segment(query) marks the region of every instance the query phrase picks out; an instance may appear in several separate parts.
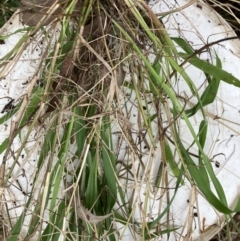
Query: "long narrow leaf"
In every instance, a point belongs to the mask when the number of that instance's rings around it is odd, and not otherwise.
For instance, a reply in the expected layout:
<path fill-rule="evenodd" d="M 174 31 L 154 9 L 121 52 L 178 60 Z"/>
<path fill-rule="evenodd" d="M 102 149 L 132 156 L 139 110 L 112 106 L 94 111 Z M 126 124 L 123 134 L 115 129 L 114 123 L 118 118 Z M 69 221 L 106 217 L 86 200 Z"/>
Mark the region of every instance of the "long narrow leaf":
<path fill-rule="evenodd" d="M 209 83 L 207 87 L 204 91 L 199 101 L 195 106 L 188 110 L 186 110 L 186 114 L 190 117 L 194 115 L 200 108 L 212 103 L 216 98 L 220 82 L 220 79 L 219 79 L 215 77 L 212 78 L 209 76 L 208 75 Z M 217 55 L 216 56 L 216 65 L 218 68 L 222 68 L 222 66 L 221 61 Z"/>
<path fill-rule="evenodd" d="M 188 54 L 183 53 L 179 53 L 179 56 L 186 60 L 191 64 L 204 72 L 208 74 L 209 74 L 215 78 L 223 81 L 229 84 L 231 84 L 237 87 L 240 87 L 240 83 L 239 79 L 238 79 L 231 74 L 212 64 L 206 61 L 200 59 L 196 56 L 192 56 Z"/>

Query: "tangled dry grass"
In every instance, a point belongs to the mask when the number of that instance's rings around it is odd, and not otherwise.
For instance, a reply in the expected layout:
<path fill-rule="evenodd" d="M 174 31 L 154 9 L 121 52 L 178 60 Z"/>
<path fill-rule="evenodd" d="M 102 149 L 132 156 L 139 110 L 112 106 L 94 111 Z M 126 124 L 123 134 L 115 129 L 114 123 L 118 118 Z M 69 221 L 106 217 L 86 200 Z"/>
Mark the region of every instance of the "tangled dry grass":
<path fill-rule="evenodd" d="M 124 77 L 119 59 L 125 59 L 127 50 L 127 46 L 122 42 L 117 39 L 112 38 L 111 33 L 117 30 L 112 25 L 110 19 L 112 16 L 122 26 L 127 26 L 128 31 L 135 41 L 137 45 L 143 48 L 142 44 L 138 40 L 140 37 L 142 42 L 144 42 L 144 38 L 137 23 L 131 22 L 127 22 L 127 19 L 131 19 L 131 15 L 128 12 L 126 6 L 119 4 L 116 9 L 110 9 L 108 17 L 104 19 L 101 17 L 107 13 L 101 11 L 98 7 L 94 8 L 89 16 L 85 21 L 85 26 L 82 33 L 82 43 L 71 41 L 75 46 L 72 51 L 68 51 L 62 56 L 59 74 L 52 83 L 48 106 L 46 113 L 50 113 L 58 108 L 61 102 L 63 92 L 68 91 L 70 94 L 77 85 L 78 95 L 81 96 L 86 92 L 86 97 L 83 101 L 89 100 L 89 96 L 94 101 L 100 103 L 104 102 L 104 96 L 110 84 L 111 71 L 103 63 L 106 61 L 111 64 L 110 68 L 116 70 L 117 80 L 118 85 L 122 86 Z M 51 8 L 54 1 L 50 0 L 46 1 L 40 0 L 22 0 L 23 8 L 23 19 L 24 23 L 33 26 L 39 23 L 39 20 L 43 19 L 45 13 Z M 211 241 L 227 241 L 228 239 L 226 227 L 221 232 L 214 237 Z M 43 25 L 51 23 L 58 15 L 61 19 L 61 7 L 54 12 L 43 23 Z M 234 228 L 233 225 L 229 224 L 230 233 L 233 241 L 239 241 L 240 237 Z M 2 225 L 0 240 L 4 240 L 5 230 Z M 236 214 L 234 218 L 238 226 L 240 222 L 240 215 Z M 83 7 L 83 2 L 79 0 L 76 9 Z M 78 10 L 74 10 L 71 17 L 75 15 L 79 14 Z M 59 1 L 63 9 L 66 1 Z M 114 51 L 118 45 L 119 52 Z M 97 111 L 101 112 L 104 110 L 98 109 Z M 68 79 L 72 80 L 70 85 Z M 86 44 L 81 44 L 86 40 Z M 220 7 L 214 5 L 213 3 L 213 7 Z M 107 8 L 107 0 L 106 2 L 106 10 Z M 121 8 L 121 12 L 117 11 Z M 100 104 L 99 108 L 103 106 Z M 121 14 L 124 13 L 125 17 Z M 235 12 L 237 10 L 233 8 Z"/>

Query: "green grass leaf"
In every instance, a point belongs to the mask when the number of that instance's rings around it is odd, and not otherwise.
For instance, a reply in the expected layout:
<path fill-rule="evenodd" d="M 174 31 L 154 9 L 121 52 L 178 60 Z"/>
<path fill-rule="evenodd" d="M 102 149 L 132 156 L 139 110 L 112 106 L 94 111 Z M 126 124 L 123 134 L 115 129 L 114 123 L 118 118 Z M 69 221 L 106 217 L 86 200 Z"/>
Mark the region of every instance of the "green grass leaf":
<path fill-rule="evenodd" d="M 116 174 L 116 157 L 114 154 L 112 146 L 111 133 L 110 117 L 104 117 L 102 123 L 101 130 L 102 150 L 101 155 L 103 163 L 104 176 L 106 181 L 106 184 L 109 190 L 109 192 L 107 200 L 107 211 L 110 212 L 116 200 L 117 195 Z"/>
<path fill-rule="evenodd" d="M 212 103 L 216 98 L 220 83 L 220 79 L 219 79 L 215 77 L 211 78 L 211 76 L 208 76 L 208 85 L 201 96 L 199 101 L 195 106 L 190 109 L 185 111 L 188 116 L 189 117 L 193 116 L 199 109 Z M 216 67 L 222 69 L 222 66 L 221 61 L 217 55 L 216 56 Z"/>
<path fill-rule="evenodd" d="M 204 60 L 199 59 L 197 56 L 193 56 L 188 54 L 183 53 L 179 53 L 180 58 L 181 57 L 194 66 L 203 71 L 203 72 L 208 74 L 219 80 L 221 80 L 229 84 L 233 85 L 237 87 L 240 87 L 240 83 L 239 79 L 238 79 L 231 74 L 226 71 L 222 70 L 221 68 L 210 63 Z"/>
<path fill-rule="evenodd" d="M 174 199 L 176 195 L 182 179 L 183 171 L 183 167 L 180 172 L 176 183 L 175 190 L 173 196 L 172 196 L 170 201 L 167 205 L 167 206 L 157 218 L 153 221 L 147 223 L 148 229 L 145 230 L 145 233 L 147 233 L 147 230 L 151 230 L 155 227 L 154 226 L 158 224 L 159 222 L 164 216 L 168 211 L 169 210 Z"/>
<path fill-rule="evenodd" d="M 179 138 L 179 149 L 180 149 L 185 162 L 193 180 L 194 180 L 196 184 L 199 189 L 204 195 L 207 201 L 211 204 L 219 211 L 226 214 L 231 214 L 233 211 L 229 209 L 226 205 L 225 201 L 223 202 L 217 198 L 210 188 L 209 181 L 208 179 L 202 177 L 205 176 L 205 164 L 199 167 L 194 163 L 187 151 L 180 140 Z M 215 181 L 215 187 L 216 187 L 221 198 L 221 199 L 225 200 L 225 197 L 224 192 L 218 180 L 216 186 L 216 180 Z M 211 176 L 213 180 L 213 176 L 211 175 Z M 217 178 L 214 176 L 215 180 Z"/>
<path fill-rule="evenodd" d="M 171 39 L 175 42 L 176 42 L 178 46 L 182 48 L 186 53 L 192 55 L 190 54 L 194 54 L 194 50 L 190 44 L 186 42 L 183 38 L 178 38 L 172 37 Z"/>
<path fill-rule="evenodd" d="M 165 155 L 166 161 L 169 165 L 171 169 L 172 172 L 176 178 L 178 178 L 181 172 L 177 164 L 174 159 L 171 148 L 170 147 L 166 139 L 165 139 L 164 143 L 165 149 Z M 183 184 L 183 181 L 180 182 Z"/>

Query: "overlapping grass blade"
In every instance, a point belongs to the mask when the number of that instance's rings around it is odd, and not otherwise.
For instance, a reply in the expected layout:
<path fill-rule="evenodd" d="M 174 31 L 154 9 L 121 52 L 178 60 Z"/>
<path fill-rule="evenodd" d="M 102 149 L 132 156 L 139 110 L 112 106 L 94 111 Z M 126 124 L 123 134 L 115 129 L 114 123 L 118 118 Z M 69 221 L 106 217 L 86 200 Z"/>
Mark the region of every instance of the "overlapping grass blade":
<path fill-rule="evenodd" d="M 101 158 L 102 156 L 104 174 L 106 186 L 108 187 L 108 195 L 106 208 L 106 212 L 111 212 L 112 208 L 116 201 L 117 194 L 116 175 L 116 156 L 114 155 L 112 143 L 110 118 L 107 116 L 102 119 L 101 128 L 101 138 L 102 144 L 101 142 L 102 147 Z"/>
<path fill-rule="evenodd" d="M 204 120 L 200 123 L 199 130 L 199 142 L 201 145 L 203 149 L 207 136 L 207 129 L 208 125 L 206 120 Z M 201 153 L 199 151 L 198 165 L 201 170 L 202 179 L 205 180 L 205 184 L 210 190 L 210 182 L 207 171 L 206 170 L 204 166 L 204 163 L 202 159 Z"/>
<path fill-rule="evenodd" d="M 234 212 L 228 208 L 225 203 L 219 200 L 212 191 L 209 187 L 209 183 L 208 180 L 204 179 L 201 173 L 205 173 L 205 169 L 203 172 L 201 168 L 206 168 L 204 167 L 198 167 L 193 161 L 187 151 L 182 144 L 180 140 L 179 142 L 179 147 L 181 151 L 183 157 L 187 165 L 189 171 L 196 184 L 199 189 L 204 195 L 207 201 L 211 204 L 218 210 L 223 213 L 228 214 L 230 214 Z M 218 191 L 218 194 L 222 200 L 226 200 L 222 187 L 219 185 L 221 185 L 218 180 L 215 180 L 215 186 Z"/>
<path fill-rule="evenodd" d="M 172 203 L 175 198 L 177 192 L 181 182 L 183 173 L 183 168 L 181 168 L 179 175 L 177 179 L 177 180 L 173 196 L 172 196 L 170 201 L 167 205 L 167 206 L 162 212 L 154 221 L 148 222 L 148 224 L 147 225 L 149 230 L 152 230 L 157 223 L 159 223 L 159 222 L 164 216 L 168 211 L 170 208 Z M 147 233 L 147 230 L 146 231 Z"/>
<path fill-rule="evenodd" d="M 171 169 L 171 170 L 176 177 L 178 178 L 180 174 L 180 170 L 177 164 L 175 163 L 171 148 L 170 147 L 167 140 L 165 139 L 164 143 L 165 149 L 165 155 L 166 161 L 169 165 Z"/>

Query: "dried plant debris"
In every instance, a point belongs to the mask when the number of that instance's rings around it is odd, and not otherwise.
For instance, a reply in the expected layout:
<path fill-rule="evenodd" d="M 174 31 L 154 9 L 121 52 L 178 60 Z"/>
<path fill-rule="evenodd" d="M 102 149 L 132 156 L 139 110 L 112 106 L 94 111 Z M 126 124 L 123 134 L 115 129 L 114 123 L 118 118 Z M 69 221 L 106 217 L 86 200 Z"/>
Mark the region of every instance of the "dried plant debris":
<path fill-rule="evenodd" d="M 14 102 L 15 100 L 14 99 L 10 99 L 10 101 L 5 105 L 0 113 L 2 114 L 6 112 L 7 112 L 15 107 Z"/>
<path fill-rule="evenodd" d="M 219 13 L 231 26 L 235 31 L 239 38 L 240 36 L 240 1 L 230 0 L 223 0 L 219 1 L 215 0 L 206 0 L 207 3 L 213 7 L 215 11 Z"/>
<path fill-rule="evenodd" d="M 22 20 L 24 24 L 31 26 L 35 26 L 41 21 L 42 21 L 42 25 L 47 25 L 49 24 L 62 15 L 64 11 L 64 6 L 68 3 L 64 0 L 22 0 L 21 2 L 23 6 L 22 13 Z M 73 15 L 75 15 L 79 14 L 81 9 L 83 5 L 82 1 L 78 1 L 76 5 L 76 10 L 73 11 Z"/>
<path fill-rule="evenodd" d="M 0 216 L 0 240 L 2 241 L 7 240 L 6 236 L 7 238 L 7 227 L 6 229 L 4 222 L 5 224 L 4 218 L 3 220 L 2 216 Z"/>
<path fill-rule="evenodd" d="M 118 85 L 122 86 L 125 74 L 120 60 L 124 59 L 127 46 L 126 42 L 121 41 L 121 39 L 113 38 L 116 28 L 112 20 L 114 19 L 123 25 L 124 21 L 133 18 L 127 10 L 126 6 L 120 1 L 117 3 L 124 12 L 124 17 L 116 9 L 110 8 L 104 2 L 98 2 L 99 5 L 94 6 L 87 18 L 81 36 L 81 41 L 73 35 L 72 40 L 73 45 L 71 50 L 61 57 L 61 62 L 59 66 L 59 75 L 53 80 L 51 90 L 49 105 L 47 112 L 51 112 L 56 109 L 61 101 L 63 92 L 72 92 L 77 89 L 82 91 L 77 95 L 82 96 L 94 87 L 95 91 L 98 95 L 97 99 L 103 100 L 105 94 L 97 90 L 109 87 L 113 77 Z M 67 4 L 66 0 L 55 1 L 51 0 L 46 1 L 38 0 L 23 0 L 22 20 L 25 25 L 36 26 L 42 20 L 42 25 L 54 24 L 54 20 L 60 19 L 64 14 L 65 4 Z M 129 33 L 136 41 L 141 48 L 142 44 L 137 40 L 137 35 L 141 33 L 137 22 L 130 21 L 126 24 L 125 29 L 130 28 Z M 76 5 L 75 9 L 71 15 L 75 17 L 81 16 L 83 1 L 79 0 Z M 75 35 L 78 35 L 79 25 L 72 23 L 75 30 Z M 59 3 L 59 7 L 48 15 L 50 8 L 52 8 Z M 112 75 L 112 69 L 114 70 L 115 76 Z M 108 11 L 109 16 L 104 12 Z M 129 27 L 127 24 L 132 24 Z"/>
<path fill-rule="evenodd" d="M 214 236 L 210 241 L 229 241 L 229 236 L 230 234 L 231 240 L 232 241 L 239 241 L 240 239 L 240 234 L 234 227 L 233 223 L 231 222 L 230 222 L 224 226 L 221 231 Z M 240 214 L 239 212 L 234 215 L 233 219 L 235 223 L 238 228 L 240 227 Z M 227 229 L 229 229 L 229 234 L 228 233 Z"/>

